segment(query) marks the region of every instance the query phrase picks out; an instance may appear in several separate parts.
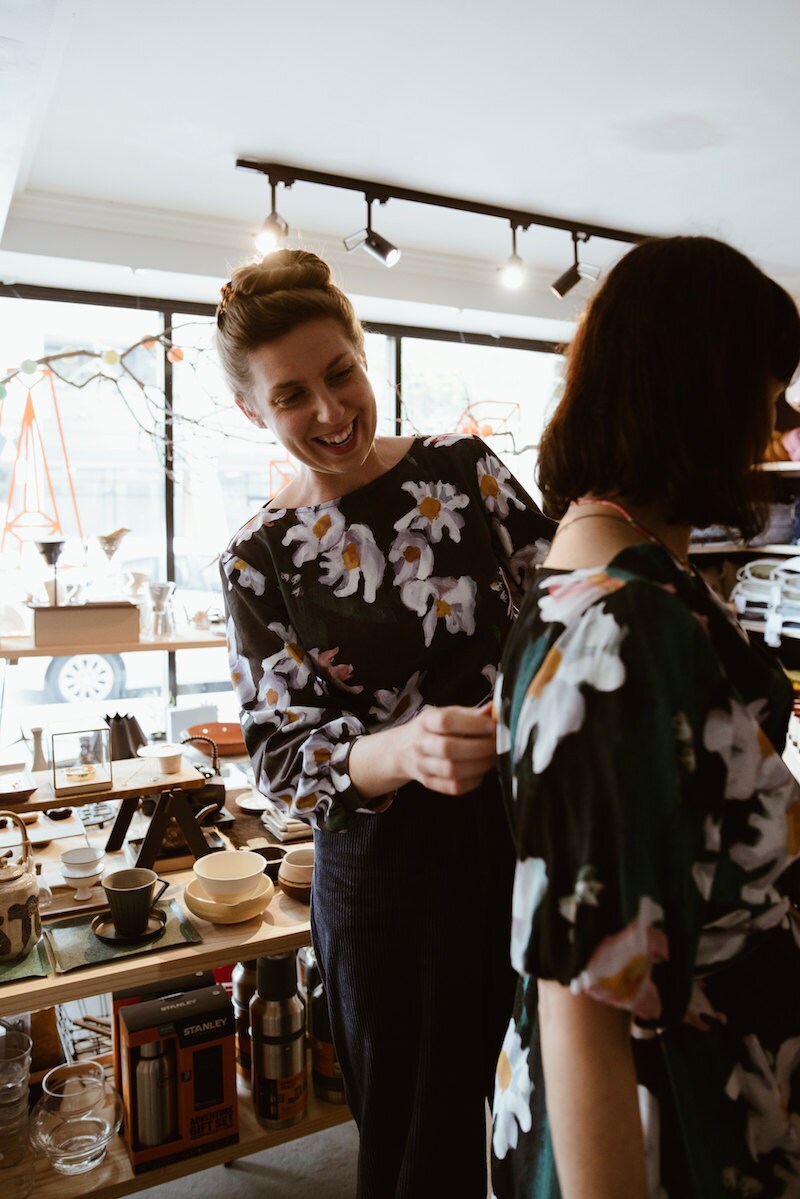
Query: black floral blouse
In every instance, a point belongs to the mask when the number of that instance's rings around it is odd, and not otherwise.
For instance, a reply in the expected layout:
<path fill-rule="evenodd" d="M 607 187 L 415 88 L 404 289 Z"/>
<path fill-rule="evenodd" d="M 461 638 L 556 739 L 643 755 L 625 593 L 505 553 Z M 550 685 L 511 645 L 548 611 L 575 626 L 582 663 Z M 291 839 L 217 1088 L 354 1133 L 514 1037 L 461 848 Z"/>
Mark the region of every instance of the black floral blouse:
<path fill-rule="evenodd" d="M 512 617 L 512 594 L 521 592 L 546 551 L 553 527 L 489 448 L 478 437 L 417 438 L 405 456 L 382 476 L 337 500 L 291 510 L 264 508 L 236 534 L 221 559 L 231 671 L 242 709 L 242 726 L 260 790 L 294 816 L 326 829 L 346 828 L 359 815 L 384 811 L 392 796 L 363 801 L 347 774 L 349 753 L 356 737 L 411 720 L 425 705 L 477 704 L 490 698 L 502 649 Z"/>
<path fill-rule="evenodd" d="M 662 548 L 643 544 L 621 552 L 606 568 L 539 572 L 508 642 L 498 683 L 500 767 L 518 843 L 511 948 L 522 985 L 498 1066 L 494 1119 L 494 1186 L 498 1198 L 556 1199 L 560 1196 L 550 1141 L 538 1035 L 536 978 L 549 979 L 631 1014 L 651 1199 L 798 1199 L 800 1188 L 800 933 L 789 881 L 800 849 L 800 787 L 782 760 L 792 692 L 780 668 L 753 645 L 701 579 L 680 570 Z"/>

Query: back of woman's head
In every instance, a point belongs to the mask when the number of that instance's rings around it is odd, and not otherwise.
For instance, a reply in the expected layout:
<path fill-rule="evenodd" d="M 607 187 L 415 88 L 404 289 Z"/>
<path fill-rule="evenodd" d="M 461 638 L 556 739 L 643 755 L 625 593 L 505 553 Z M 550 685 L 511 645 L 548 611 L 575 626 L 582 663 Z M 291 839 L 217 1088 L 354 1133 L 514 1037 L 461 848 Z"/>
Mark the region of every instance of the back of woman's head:
<path fill-rule="evenodd" d="M 236 395 L 247 396 L 251 388 L 250 353 L 260 345 L 280 337 L 306 322 L 321 319 L 336 320 L 357 351 L 363 354 L 363 332 L 350 301 L 334 283 L 329 266 L 315 254 L 300 250 L 280 249 L 256 263 L 242 265 L 234 271 L 230 282 L 223 287 L 216 315 L 217 326 L 216 339 L 217 350 L 228 383 Z"/>
<path fill-rule="evenodd" d="M 648 240 L 633 249 L 615 265 L 589 305 L 570 348 L 564 394 L 542 439 L 538 477 L 548 511 L 559 516 L 570 501 L 586 494 L 624 497 L 633 504 L 657 504 L 674 523 L 736 525 L 748 536 L 759 524 L 748 479 L 770 436 L 772 415 L 768 394 L 770 379 L 788 383 L 800 358 L 800 318 L 792 298 L 743 255 L 724 243 L 703 236 Z"/>

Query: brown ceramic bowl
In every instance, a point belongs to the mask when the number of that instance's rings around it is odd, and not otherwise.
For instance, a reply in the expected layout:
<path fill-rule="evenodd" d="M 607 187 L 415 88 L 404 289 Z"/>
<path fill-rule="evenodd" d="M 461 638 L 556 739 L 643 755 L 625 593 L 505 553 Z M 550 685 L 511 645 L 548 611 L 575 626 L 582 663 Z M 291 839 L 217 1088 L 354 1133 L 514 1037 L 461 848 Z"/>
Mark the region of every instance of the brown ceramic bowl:
<path fill-rule="evenodd" d="M 304 904 L 309 904 L 311 897 L 311 884 L 297 884 L 289 882 L 279 874 L 278 883 L 283 892 L 289 897 Z"/>
<path fill-rule="evenodd" d="M 269 845 L 257 848 L 252 850 L 264 858 L 266 863 L 265 872 L 267 876 L 271 878 L 273 882 L 277 881 L 280 867 L 287 851 L 285 847 Z"/>
<path fill-rule="evenodd" d="M 308 904 L 310 900 L 314 863 L 314 846 L 309 846 L 299 846 L 288 849 L 284 856 L 278 872 L 278 882 L 283 891 L 292 898 Z"/>
<path fill-rule="evenodd" d="M 220 756 L 228 756 L 243 755 L 247 752 L 242 733 L 241 726 L 237 723 L 209 722 L 188 727 L 185 732 L 191 736 L 206 736 L 213 740 L 217 746 Z M 211 757 L 211 747 L 202 742 L 197 742 L 196 747 L 204 753 Z"/>

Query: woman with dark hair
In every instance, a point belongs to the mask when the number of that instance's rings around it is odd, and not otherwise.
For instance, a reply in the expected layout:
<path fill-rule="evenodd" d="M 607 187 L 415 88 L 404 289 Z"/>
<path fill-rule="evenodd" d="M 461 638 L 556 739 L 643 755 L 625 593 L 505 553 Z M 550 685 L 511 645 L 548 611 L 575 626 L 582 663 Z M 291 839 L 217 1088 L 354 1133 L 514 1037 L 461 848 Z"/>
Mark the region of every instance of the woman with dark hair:
<path fill-rule="evenodd" d="M 232 672 L 242 706 L 242 724 L 258 787 L 266 796 L 315 828 L 315 861 L 311 918 L 314 944 L 327 988 L 334 1042 L 360 1139 L 357 1194 L 365 1199 L 418 1199 L 445 1194 L 472 1199 L 486 1196 L 486 1104 L 516 982 L 506 954 L 514 854 L 495 769 L 495 728 L 488 700 L 513 613 L 508 586 L 523 589 L 554 528 L 479 437 L 378 437 L 376 400 L 367 377 L 363 333 L 350 303 L 316 254 L 286 249 L 237 270 L 222 294 L 217 316 L 217 349 L 239 408 L 257 426 L 268 429 L 297 462 L 299 471 L 234 537 L 222 560 Z"/>
<path fill-rule="evenodd" d="M 690 528 L 723 523 L 751 535 L 760 525 L 752 472 L 771 436 L 776 402 L 800 359 L 800 318 L 790 297 L 736 250 L 708 238 L 673 238 L 642 243 L 616 264 L 587 310 L 570 350 L 565 392 L 542 440 L 538 472 L 547 510 L 562 521 L 506 646 L 497 689 L 500 767 L 517 842 L 511 960 L 521 977 L 515 1011 L 499 1060 L 495 1097 L 493 1182 L 498 1199 L 720 1199 L 800 1196 L 800 936 L 787 870 L 800 852 L 800 788 L 781 759 L 791 706 L 791 688 L 777 663 L 755 647 L 689 564 Z"/>

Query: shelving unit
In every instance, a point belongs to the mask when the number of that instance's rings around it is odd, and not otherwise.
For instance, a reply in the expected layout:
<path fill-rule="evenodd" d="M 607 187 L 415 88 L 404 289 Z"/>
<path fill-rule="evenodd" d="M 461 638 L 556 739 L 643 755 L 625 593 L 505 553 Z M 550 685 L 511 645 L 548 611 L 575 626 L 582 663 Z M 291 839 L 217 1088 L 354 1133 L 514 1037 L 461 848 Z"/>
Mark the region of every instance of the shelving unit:
<path fill-rule="evenodd" d="M 755 546 L 749 544 L 734 542 L 721 542 L 719 543 L 700 543 L 690 545 L 689 554 L 694 555 L 727 554 L 740 553 L 754 556 L 771 555 L 780 555 L 791 556 L 800 555 L 800 544 L 770 544 Z"/>
<path fill-rule="evenodd" d="M 213 925 L 189 914 L 188 919 L 198 928 L 204 940 L 198 943 L 111 961 L 65 974 L 4 984 L 0 989 L 0 1016 L 11 1016 L 21 1011 L 36 1010 L 97 994 L 170 979 L 194 971 L 297 948 L 310 943 L 309 909 L 278 890 L 266 911 L 260 917 L 234 925 Z M 36 1159 L 36 1199 L 81 1199 L 90 1191 L 94 1199 L 113 1199 L 191 1174 L 347 1122 L 352 1118 L 346 1106 L 319 1102 L 309 1086 L 308 1114 L 304 1120 L 287 1129 L 269 1130 L 259 1126 L 254 1114 L 250 1089 L 239 1079 L 239 1106 L 240 1142 L 140 1174 L 134 1174 L 121 1136 L 114 1139 L 102 1164 L 89 1175 L 72 1178 L 57 1173 L 46 1159 Z M 182 907 L 183 885 L 193 877 L 190 871 L 170 875 L 171 885 L 163 898 L 176 900 Z"/>

